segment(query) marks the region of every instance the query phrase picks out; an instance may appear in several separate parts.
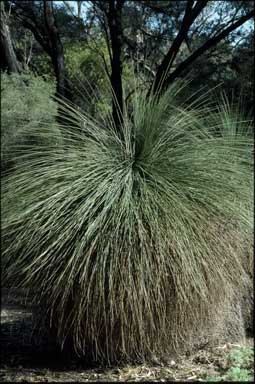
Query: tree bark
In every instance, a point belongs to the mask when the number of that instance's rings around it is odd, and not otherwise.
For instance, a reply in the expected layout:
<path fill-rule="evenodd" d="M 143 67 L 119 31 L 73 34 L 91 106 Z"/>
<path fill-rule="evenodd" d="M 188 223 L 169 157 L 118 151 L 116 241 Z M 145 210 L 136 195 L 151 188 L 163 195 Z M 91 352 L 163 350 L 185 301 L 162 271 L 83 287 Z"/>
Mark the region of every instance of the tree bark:
<path fill-rule="evenodd" d="M 109 0 L 109 10 L 107 14 L 109 28 L 110 34 L 112 55 L 111 60 L 111 84 L 113 93 L 112 102 L 112 113 L 114 122 L 117 129 L 121 134 L 121 129 L 123 118 L 123 99 L 122 76 L 122 68 L 121 53 L 123 41 L 122 30 L 122 8 L 125 0 Z"/>
<path fill-rule="evenodd" d="M 48 1 L 44 0 L 44 10 L 46 29 L 48 34 L 50 47 L 50 55 L 52 62 L 55 74 L 57 81 L 57 93 L 62 96 L 67 96 L 67 86 L 65 74 L 64 57 L 63 47 L 60 38 L 56 24 L 53 12 L 53 5 L 52 1 Z"/>
<path fill-rule="evenodd" d="M 21 64 L 18 60 L 14 50 L 12 41 L 6 13 L 5 14 L 4 4 L 5 3 L 1 2 L 1 48 L 2 52 L 1 59 L 1 69 L 5 70 L 6 69 L 7 69 L 9 73 L 17 73 L 21 72 L 22 68 Z"/>

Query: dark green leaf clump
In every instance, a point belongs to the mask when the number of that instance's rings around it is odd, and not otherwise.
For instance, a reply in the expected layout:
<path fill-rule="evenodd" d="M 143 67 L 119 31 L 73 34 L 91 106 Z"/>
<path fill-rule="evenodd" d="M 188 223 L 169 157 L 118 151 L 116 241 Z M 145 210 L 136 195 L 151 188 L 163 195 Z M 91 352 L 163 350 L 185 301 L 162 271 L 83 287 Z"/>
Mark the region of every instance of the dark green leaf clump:
<path fill-rule="evenodd" d="M 240 239 L 246 238 L 250 234 L 252 220 L 251 209 L 252 195 L 251 140 L 248 122 L 242 120 L 236 112 L 232 114 L 228 103 L 223 99 L 219 107 L 212 110 L 205 103 L 188 106 L 176 106 L 175 99 L 178 92 L 172 88 L 159 99 L 147 99 L 137 91 L 128 112 L 124 112 L 123 139 L 118 134 L 111 119 L 107 117 L 96 120 L 62 102 L 66 123 L 54 132 L 55 140 L 25 149 L 22 154 L 22 162 L 18 163 L 3 183 L 2 199 L 3 265 L 5 282 L 29 288 L 38 306 L 45 315 L 46 326 L 52 326 L 61 345 L 68 340 L 79 355 L 102 361 L 141 360 L 171 352 L 188 343 L 191 335 L 211 321 L 216 310 L 224 300 L 233 285 L 238 285 L 242 278 L 243 265 Z M 49 135 L 49 130 L 41 127 L 37 135 Z"/>

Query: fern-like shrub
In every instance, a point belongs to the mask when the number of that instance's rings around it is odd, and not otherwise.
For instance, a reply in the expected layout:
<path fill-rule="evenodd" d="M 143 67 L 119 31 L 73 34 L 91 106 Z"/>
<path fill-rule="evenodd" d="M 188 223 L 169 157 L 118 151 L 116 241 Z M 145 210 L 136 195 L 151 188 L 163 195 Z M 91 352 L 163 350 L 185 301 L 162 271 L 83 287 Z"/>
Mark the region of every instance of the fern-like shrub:
<path fill-rule="evenodd" d="M 33 145 L 22 154 L 22 161 L 4 181 L 2 188 L 3 282 L 28 288 L 47 327 L 53 329 L 57 340 L 62 346 L 68 341 L 78 354 L 94 360 L 114 362 L 149 359 L 153 355 L 161 356 L 187 346 L 190 336 L 210 322 L 232 288 L 242 282 L 243 270 L 241 240 L 249 236 L 252 219 L 252 189 L 251 140 L 248 122 L 242 120 L 238 114 L 232 114 L 229 104 L 223 99 L 217 108 L 211 108 L 203 102 L 184 107 L 175 103 L 178 91 L 172 88 L 159 99 L 147 98 L 137 91 L 134 95 L 128 112 L 124 111 L 123 138 L 117 133 L 111 118 L 95 120 L 71 106 L 61 102 L 66 121 L 54 134 L 63 137 L 63 144 L 58 147 L 51 141 L 46 145 Z"/>

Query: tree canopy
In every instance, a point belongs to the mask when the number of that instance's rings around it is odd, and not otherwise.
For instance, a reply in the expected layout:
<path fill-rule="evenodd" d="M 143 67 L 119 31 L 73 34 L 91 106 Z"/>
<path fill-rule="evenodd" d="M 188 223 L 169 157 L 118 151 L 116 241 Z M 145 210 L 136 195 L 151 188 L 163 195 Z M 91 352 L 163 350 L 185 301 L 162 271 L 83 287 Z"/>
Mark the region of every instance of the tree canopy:
<path fill-rule="evenodd" d="M 57 79 L 57 93 L 72 100 L 77 99 L 75 90 L 78 86 L 78 78 L 85 88 L 91 81 L 95 85 L 94 89 L 100 85 L 109 83 L 115 95 L 112 99 L 113 117 L 118 126 L 123 106 L 123 78 L 126 66 L 135 70 L 141 80 L 141 86 L 146 88 L 149 93 L 159 93 L 179 78 L 190 77 L 195 90 L 198 83 L 202 86 L 211 87 L 221 83 L 228 93 L 242 94 L 247 100 L 251 99 L 253 80 L 252 74 L 253 46 L 252 42 L 254 9 L 252 1 L 215 1 L 211 0 L 187 1 L 131 1 L 127 0 L 65 1 L 23 1 L 9 0 L 2 4 L 1 42 L 6 58 L 1 63 L 1 68 L 15 71 L 25 68 L 41 74 L 49 73 Z"/>

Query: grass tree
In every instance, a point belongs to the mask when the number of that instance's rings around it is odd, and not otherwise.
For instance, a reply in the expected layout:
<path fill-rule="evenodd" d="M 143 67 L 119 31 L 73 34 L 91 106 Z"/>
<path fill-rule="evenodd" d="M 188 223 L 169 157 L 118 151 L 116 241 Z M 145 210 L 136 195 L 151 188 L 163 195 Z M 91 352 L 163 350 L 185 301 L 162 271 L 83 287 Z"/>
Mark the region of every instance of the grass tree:
<path fill-rule="evenodd" d="M 141 360 L 178 350 L 198 328 L 213 320 L 213 315 L 234 286 L 241 283 L 243 272 L 242 251 L 239 240 L 247 237 L 251 230 L 251 195 L 252 191 L 251 140 L 248 122 L 232 111 L 224 97 L 217 108 L 200 101 L 181 105 L 175 102 L 181 87 L 178 83 L 156 100 L 152 95 L 148 98 L 136 91 L 128 108 L 124 108 L 121 139 L 110 116 L 100 117 L 96 120 L 60 100 L 65 121 L 54 134 L 62 138 L 28 147 L 17 153 L 17 157 L 22 156 L 22 162 L 18 162 L 2 184 L 2 219 L 4 283 L 27 287 L 35 299 L 36 307 L 43 310 L 46 326 L 51 326 L 61 346 L 68 340 L 78 354 L 94 360 L 107 361 Z M 49 135 L 49 129 L 41 127 L 37 135 Z"/>

